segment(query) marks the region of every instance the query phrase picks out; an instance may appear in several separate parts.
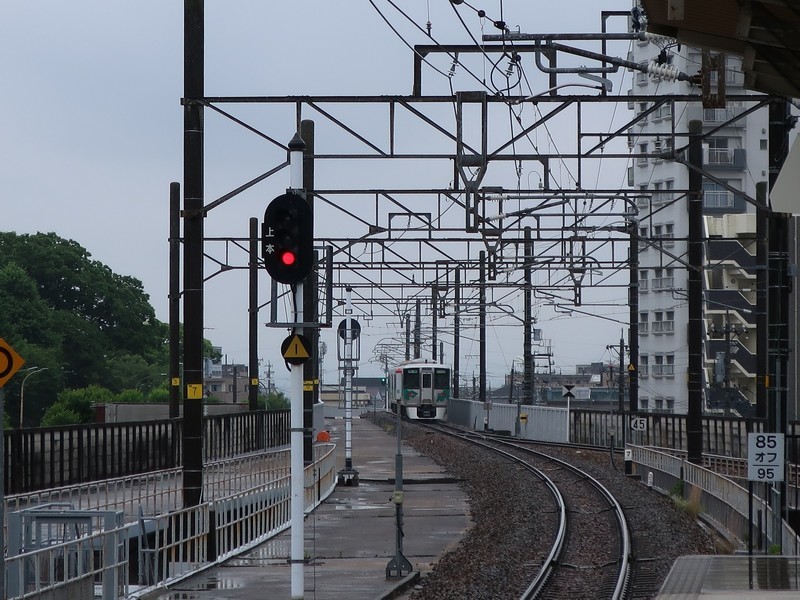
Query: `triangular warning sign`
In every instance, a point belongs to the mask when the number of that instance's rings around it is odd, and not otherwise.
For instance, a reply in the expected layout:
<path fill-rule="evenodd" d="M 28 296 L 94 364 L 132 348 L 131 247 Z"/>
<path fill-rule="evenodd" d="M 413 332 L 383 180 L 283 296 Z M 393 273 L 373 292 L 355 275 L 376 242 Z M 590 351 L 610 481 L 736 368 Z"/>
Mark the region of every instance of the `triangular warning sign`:
<path fill-rule="evenodd" d="M 301 358 L 306 359 L 310 356 L 298 334 L 292 337 L 292 338 L 286 351 L 283 356 L 286 358 Z"/>

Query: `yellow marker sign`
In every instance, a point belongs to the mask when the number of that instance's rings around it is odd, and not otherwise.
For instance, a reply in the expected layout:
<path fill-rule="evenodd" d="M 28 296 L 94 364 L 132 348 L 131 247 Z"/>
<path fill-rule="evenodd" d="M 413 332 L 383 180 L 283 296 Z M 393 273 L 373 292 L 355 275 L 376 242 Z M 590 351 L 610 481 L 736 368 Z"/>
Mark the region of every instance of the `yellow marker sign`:
<path fill-rule="evenodd" d="M 8 380 L 26 363 L 6 341 L 0 338 L 0 387 L 3 387 Z"/>
<path fill-rule="evenodd" d="M 292 365 L 299 365 L 305 362 L 310 356 L 310 341 L 304 336 L 299 334 L 295 334 L 284 339 L 281 348 L 281 352 L 284 359 Z"/>
<path fill-rule="evenodd" d="M 636 369 L 635 367 L 632 363 L 628 365 L 628 371 L 631 372 L 635 371 Z"/>
<path fill-rule="evenodd" d="M 175 387 L 179 387 L 180 385 L 180 378 L 178 377 L 175 377 L 171 378 L 171 385 Z"/>
<path fill-rule="evenodd" d="M 313 383 L 308 381 L 305 381 L 303 385 L 303 391 L 313 391 L 314 387 Z"/>
<path fill-rule="evenodd" d="M 186 395 L 187 399 L 202 399 L 203 395 L 202 384 L 187 384 L 187 391 Z"/>
<path fill-rule="evenodd" d="M 253 386 L 253 387 L 258 386 L 259 382 L 258 378 L 251 378 L 251 380 L 250 385 Z"/>

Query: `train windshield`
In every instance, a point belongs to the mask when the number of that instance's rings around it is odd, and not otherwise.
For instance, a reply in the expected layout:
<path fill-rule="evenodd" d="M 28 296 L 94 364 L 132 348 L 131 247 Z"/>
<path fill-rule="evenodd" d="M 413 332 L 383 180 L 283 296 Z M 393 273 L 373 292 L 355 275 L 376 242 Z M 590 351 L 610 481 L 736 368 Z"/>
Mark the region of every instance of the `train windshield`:
<path fill-rule="evenodd" d="M 432 375 L 430 372 L 427 372 L 423 373 L 423 383 L 422 387 L 425 389 L 430 389 L 431 387 L 432 379 Z"/>
<path fill-rule="evenodd" d="M 434 378 L 434 387 L 437 389 L 448 389 L 450 386 L 449 375 L 449 371 L 446 369 L 435 369 Z"/>
<path fill-rule="evenodd" d="M 420 369 L 406 369 L 404 374 L 403 381 L 403 387 L 407 389 L 419 389 L 420 385 Z"/>

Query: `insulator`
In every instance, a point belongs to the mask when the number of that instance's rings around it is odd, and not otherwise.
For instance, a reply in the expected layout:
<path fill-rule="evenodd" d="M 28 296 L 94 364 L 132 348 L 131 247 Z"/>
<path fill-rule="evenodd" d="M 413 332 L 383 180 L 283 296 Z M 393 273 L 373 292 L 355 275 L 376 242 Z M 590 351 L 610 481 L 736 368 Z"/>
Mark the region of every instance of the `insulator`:
<path fill-rule="evenodd" d="M 652 61 L 648 66 L 647 69 L 648 74 L 659 77 L 666 81 L 675 81 L 680 73 L 677 68 L 671 65 L 660 65 Z"/>
<path fill-rule="evenodd" d="M 659 45 L 662 44 L 673 44 L 678 41 L 674 38 L 670 37 L 656 34 L 648 32 L 643 32 L 644 39 L 649 42 Z"/>

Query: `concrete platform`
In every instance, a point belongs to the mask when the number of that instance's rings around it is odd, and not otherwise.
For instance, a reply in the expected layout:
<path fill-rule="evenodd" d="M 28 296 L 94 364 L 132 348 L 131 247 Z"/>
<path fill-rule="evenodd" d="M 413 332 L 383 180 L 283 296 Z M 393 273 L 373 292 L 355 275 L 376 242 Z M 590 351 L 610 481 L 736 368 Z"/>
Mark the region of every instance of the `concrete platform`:
<path fill-rule="evenodd" d="M 304 569 L 305 597 L 329 600 L 371 600 L 391 596 L 401 579 L 386 579 L 386 566 L 395 557 L 396 531 L 395 505 L 389 501 L 394 488 L 396 438 L 365 419 L 353 418 L 352 464 L 359 477 L 359 486 L 339 485 L 330 497 L 306 519 L 304 529 L 306 555 L 310 558 Z M 466 498 L 456 482 L 435 463 L 403 444 L 404 516 L 405 523 L 404 554 L 415 570 L 407 583 L 417 574 L 426 572 L 444 551 L 459 541 L 470 525 Z M 291 598 L 291 567 L 286 561 L 290 554 L 290 534 L 288 530 L 246 554 L 178 583 L 168 590 L 148 595 L 148 600 L 208 600 L 213 599 L 250 600 L 254 598 Z M 326 424 L 337 447 L 339 463 L 343 469 L 345 420 L 331 419 Z"/>
<path fill-rule="evenodd" d="M 764 598 L 800 598 L 800 557 L 763 556 L 732 555 L 728 556 L 690 556 L 680 557 L 673 566 L 656 600 L 698 600 L 702 599 L 727 600 L 756 600 Z"/>

